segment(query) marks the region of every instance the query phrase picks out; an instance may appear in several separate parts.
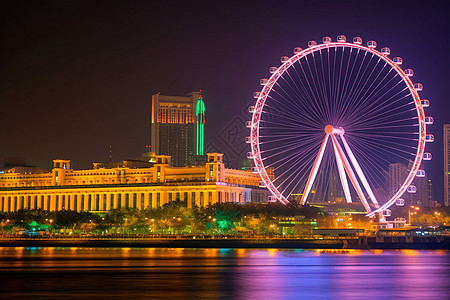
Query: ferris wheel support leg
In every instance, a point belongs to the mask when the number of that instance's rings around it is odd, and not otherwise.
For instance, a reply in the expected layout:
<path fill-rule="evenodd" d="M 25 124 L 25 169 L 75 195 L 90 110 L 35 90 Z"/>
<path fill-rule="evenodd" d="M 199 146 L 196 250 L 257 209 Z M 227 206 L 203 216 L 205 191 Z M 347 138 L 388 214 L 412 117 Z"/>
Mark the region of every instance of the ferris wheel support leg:
<path fill-rule="evenodd" d="M 345 149 L 352 163 L 354 168 L 360 179 L 369 196 L 370 199 L 376 208 L 379 208 L 379 205 L 373 192 L 361 168 L 349 146 L 345 139 L 343 134 L 340 134 L 340 137 L 343 143 Z"/>
<path fill-rule="evenodd" d="M 310 174 L 303 194 L 300 204 L 304 205 L 306 201 L 317 173 L 319 167 L 324 153 L 325 147 L 329 137 L 329 134 L 327 134 L 324 139 L 321 146 L 318 154 L 315 160 Z"/>
<path fill-rule="evenodd" d="M 344 191 L 344 193 L 347 203 L 352 203 L 351 195 L 350 192 L 347 179 L 344 168 L 343 163 L 343 162 L 340 157 L 339 152 L 333 140 L 333 146 L 336 158 L 336 161 L 338 168 L 340 178 Z"/>
<path fill-rule="evenodd" d="M 371 213 L 372 212 L 370 207 L 366 199 L 353 171 L 344 153 L 335 136 L 331 134 L 332 141 L 335 147 L 337 148 L 339 156 L 342 161 L 346 171 L 357 193 L 367 212 L 367 213 Z"/>

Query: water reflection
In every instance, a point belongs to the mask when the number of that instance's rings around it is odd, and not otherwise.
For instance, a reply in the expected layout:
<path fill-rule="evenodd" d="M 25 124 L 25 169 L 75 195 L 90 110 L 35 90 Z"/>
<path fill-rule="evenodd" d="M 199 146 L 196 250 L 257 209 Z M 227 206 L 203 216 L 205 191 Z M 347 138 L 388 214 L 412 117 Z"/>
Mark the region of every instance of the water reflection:
<path fill-rule="evenodd" d="M 449 265 L 450 251 L 414 251 L 410 250 L 388 251 L 333 250 L 225 249 L 133 248 L 62 248 L 44 247 L 14 248 L 0 248 L 0 280 L 2 288 L 2 298 L 16 299 L 23 298 L 44 299 L 60 297 L 71 299 L 90 298 L 128 299 L 132 298 L 179 299 L 199 298 L 204 299 L 298 299 L 360 299 L 369 297 L 373 299 L 449 299 Z"/>

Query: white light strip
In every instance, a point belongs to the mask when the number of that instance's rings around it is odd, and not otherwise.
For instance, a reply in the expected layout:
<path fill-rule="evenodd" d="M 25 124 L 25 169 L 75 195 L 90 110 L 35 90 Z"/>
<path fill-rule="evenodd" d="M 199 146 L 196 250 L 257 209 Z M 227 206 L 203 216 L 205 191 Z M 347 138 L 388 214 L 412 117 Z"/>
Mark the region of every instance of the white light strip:
<path fill-rule="evenodd" d="M 355 170 L 359 177 L 368 194 L 369 194 L 370 199 L 376 208 L 379 208 L 379 205 L 373 192 L 361 168 L 349 146 L 345 139 L 343 134 L 339 134 L 342 141 L 346 151 L 355 169 Z"/>
<path fill-rule="evenodd" d="M 340 177 L 347 203 L 352 203 L 351 195 L 350 192 L 347 179 L 343 165 L 343 163 L 341 159 L 340 158 L 338 150 L 334 142 L 333 141 L 333 146 L 336 158 L 336 162 L 338 167 Z"/>
<path fill-rule="evenodd" d="M 371 213 L 371 209 L 367 202 L 360 186 L 346 157 L 344 154 L 342 149 L 334 135 L 331 135 L 332 141 L 337 148 L 339 156 L 344 164 L 345 169 L 353 185 L 356 190 L 361 201 L 366 209 L 367 213 Z"/>
<path fill-rule="evenodd" d="M 316 158 L 314 163 L 309 177 L 302 197 L 300 204 L 304 205 L 308 196 L 313 183 L 315 178 L 323 156 L 326 144 L 328 140 L 329 136 L 329 134 L 327 134 L 322 144 L 317 157 Z"/>

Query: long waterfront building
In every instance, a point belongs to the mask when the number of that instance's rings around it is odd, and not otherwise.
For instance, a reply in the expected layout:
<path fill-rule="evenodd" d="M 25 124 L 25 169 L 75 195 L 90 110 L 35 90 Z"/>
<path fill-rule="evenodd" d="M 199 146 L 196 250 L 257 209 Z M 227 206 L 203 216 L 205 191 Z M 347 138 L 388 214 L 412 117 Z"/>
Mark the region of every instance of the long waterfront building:
<path fill-rule="evenodd" d="M 41 169 L 36 169 L 23 167 L 5 169 L 0 172 L 0 211 L 16 211 L 20 209 L 70 210 L 99 212 L 123 208 L 133 208 L 137 209 L 156 208 L 173 201 L 183 201 L 188 209 L 195 206 L 204 207 L 217 203 L 228 202 L 242 203 L 253 202 L 268 202 L 269 191 L 259 187 L 260 177 L 250 171 L 227 169 L 223 163 L 223 154 L 217 153 L 208 153 L 206 163 L 201 165 L 182 167 L 172 167 L 170 163 L 170 156 L 162 155 L 157 155 L 149 162 L 125 161 L 121 164 L 113 167 L 95 163 L 93 169 L 83 170 L 73 170 L 70 166 L 70 160 L 57 159 L 51 172 L 45 172 Z"/>

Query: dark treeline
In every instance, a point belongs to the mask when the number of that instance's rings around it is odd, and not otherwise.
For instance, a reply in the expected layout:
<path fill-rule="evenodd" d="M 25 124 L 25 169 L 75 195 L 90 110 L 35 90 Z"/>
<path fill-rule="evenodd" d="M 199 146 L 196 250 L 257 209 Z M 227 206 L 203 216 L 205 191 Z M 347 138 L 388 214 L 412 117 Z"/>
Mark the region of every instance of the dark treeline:
<path fill-rule="evenodd" d="M 260 204 L 249 203 L 244 205 L 232 203 L 217 204 L 204 208 L 186 208 L 184 202 L 177 201 L 166 204 L 160 208 L 139 210 L 131 209 L 112 210 L 103 213 L 79 212 L 69 210 L 55 211 L 48 211 L 39 209 L 31 210 L 22 209 L 14 212 L 6 212 L 0 213 L 0 229 L 3 234 L 17 234 L 24 231 L 32 232 L 68 234 L 90 233 L 95 234 L 226 234 L 235 233 L 239 230 L 255 234 L 262 234 L 276 231 L 277 221 L 279 217 L 302 215 L 308 218 L 316 218 L 323 214 L 318 209 L 308 206 L 286 206 L 278 203 Z"/>

